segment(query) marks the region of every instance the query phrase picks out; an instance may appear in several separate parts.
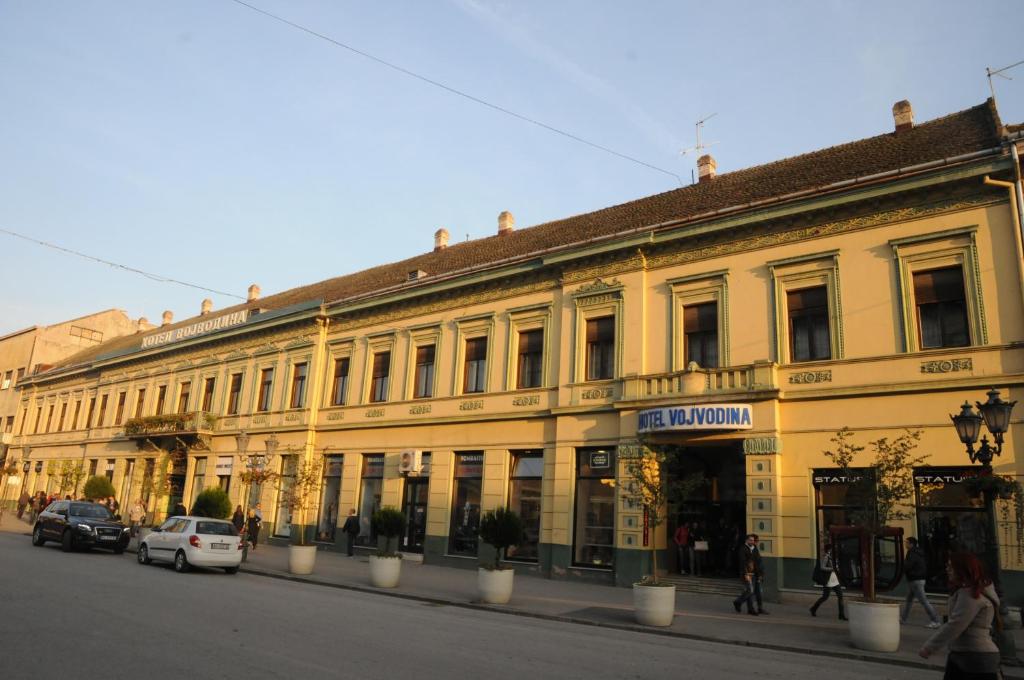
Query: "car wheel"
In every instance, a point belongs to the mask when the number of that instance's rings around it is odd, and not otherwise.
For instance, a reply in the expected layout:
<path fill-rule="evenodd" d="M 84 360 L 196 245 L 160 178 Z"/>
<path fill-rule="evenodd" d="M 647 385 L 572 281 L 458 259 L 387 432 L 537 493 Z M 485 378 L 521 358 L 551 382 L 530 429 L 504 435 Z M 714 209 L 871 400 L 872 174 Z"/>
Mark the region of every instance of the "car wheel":
<path fill-rule="evenodd" d="M 148 553 L 148 546 L 144 543 L 139 546 L 137 553 L 137 559 L 139 563 L 143 565 L 147 565 L 151 564 L 151 559 Z"/>
<path fill-rule="evenodd" d="M 175 571 L 182 573 L 189 571 L 189 564 L 184 552 L 179 550 L 175 555 L 174 566 Z"/>
<path fill-rule="evenodd" d="M 239 569 L 237 566 L 235 567 L 227 567 L 224 569 L 227 574 L 232 575 L 237 573 Z"/>
<path fill-rule="evenodd" d="M 62 535 L 61 544 L 61 549 L 65 552 L 71 552 L 74 548 L 74 538 L 70 530 L 66 530 Z"/>
<path fill-rule="evenodd" d="M 32 539 L 32 544 L 35 546 L 42 546 L 47 540 L 43 537 L 42 526 L 37 524 L 33 530 Z"/>

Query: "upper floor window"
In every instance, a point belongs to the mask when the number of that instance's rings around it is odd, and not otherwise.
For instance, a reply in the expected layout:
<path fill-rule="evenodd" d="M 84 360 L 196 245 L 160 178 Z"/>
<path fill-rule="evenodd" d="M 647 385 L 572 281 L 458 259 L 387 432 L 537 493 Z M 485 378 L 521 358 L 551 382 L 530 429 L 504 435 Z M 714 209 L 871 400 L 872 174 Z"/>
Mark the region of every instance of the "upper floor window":
<path fill-rule="evenodd" d="M 114 425 L 120 425 L 123 419 L 126 397 L 126 392 L 120 392 L 118 395 L 118 399 L 115 414 Z"/>
<path fill-rule="evenodd" d="M 33 433 L 39 433 L 40 427 L 43 408 L 42 406 L 37 407 L 37 412 L 33 429 Z"/>
<path fill-rule="evenodd" d="M 347 392 L 350 360 L 348 357 L 335 359 L 332 392 L 332 399 L 331 403 L 336 406 L 344 404 Z"/>
<path fill-rule="evenodd" d="M 918 331 L 921 349 L 949 347 L 961 347 L 970 345 L 967 305 L 961 266 L 916 272 L 913 275 L 914 295 L 917 314 Z"/>
<path fill-rule="evenodd" d="M 414 398 L 428 398 L 433 396 L 433 390 L 435 370 L 435 345 L 416 347 L 415 384 Z"/>
<path fill-rule="evenodd" d="M 146 392 L 146 388 L 142 388 L 138 390 L 135 410 L 134 415 L 135 418 L 139 418 L 143 416 L 144 411 L 144 407 Z"/>
<path fill-rule="evenodd" d="M 164 411 L 165 404 L 166 398 L 166 385 L 162 385 L 158 387 L 158 391 L 156 403 L 155 408 L 155 415 L 162 415 Z"/>
<path fill-rule="evenodd" d="M 260 377 L 259 392 L 257 406 L 257 411 L 269 411 L 271 407 L 272 387 L 274 368 L 266 368 L 261 371 Z"/>
<path fill-rule="evenodd" d="M 466 339 L 463 393 L 476 393 L 485 391 L 486 386 L 487 354 L 487 337 Z"/>
<path fill-rule="evenodd" d="M 95 411 L 96 401 L 96 397 L 94 396 L 90 398 L 89 403 L 87 415 L 86 428 L 90 428 L 93 427 L 93 416 Z"/>
<path fill-rule="evenodd" d="M 787 305 L 789 321 L 790 357 L 793 362 L 831 359 L 831 345 L 829 323 L 828 296 L 826 285 L 787 292 Z"/>
<path fill-rule="evenodd" d="M 0 389 L 6 390 L 11 387 L 12 380 L 13 376 L 13 370 L 7 370 L 3 375 L 3 379 L 1 384 L 0 382 Z"/>
<path fill-rule="evenodd" d="M 51 429 L 52 421 L 55 408 L 55 404 L 51 404 L 48 410 L 48 414 L 44 431 L 48 433 Z"/>
<path fill-rule="evenodd" d="M 213 399 L 216 381 L 215 377 L 207 377 L 204 382 L 201 410 L 205 413 L 209 413 L 212 412 Z"/>
<path fill-rule="evenodd" d="M 371 379 L 370 402 L 382 402 L 387 400 L 388 394 L 390 363 L 391 354 L 389 350 L 384 352 L 379 352 L 373 355 L 373 361 Z"/>
<path fill-rule="evenodd" d="M 4 433 L 13 433 L 15 417 L 13 416 L 7 416 L 4 427 Z"/>
<path fill-rule="evenodd" d="M 105 414 L 108 401 L 108 394 L 103 394 L 100 399 L 100 405 L 97 420 L 97 426 L 102 427 L 105 421 Z"/>
<path fill-rule="evenodd" d="M 541 387 L 543 372 L 543 351 L 544 333 L 541 329 L 519 332 L 518 341 L 517 373 L 516 384 L 518 389 Z"/>
<path fill-rule="evenodd" d="M 58 426 L 57 431 L 59 432 L 64 430 L 65 419 L 66 415 L 67 407 L 67 402 L 63 402 L 61 406 L 60 417 L 59 415 Z"/>
<path fill-rule="evenodd" d="M 227 415 L 235 415 L 239 413 L 243 373 L 236 373 L 231 376 L 229 388 L 227 410 Z"/>
<path fill-rule="evenodd" d="M 686 362 L 696 362 L 701 368 L 717 368 L 719 364 L 718 349 L 719 345 L 718 336 L 718 302 L 708 302 L 700 304 L 688 305 L 683 308 L 683 321 L 686 352 Z"/>
<path fill-rule="evenodd" d="M 82 402 L 80 399 L 75 402 L 75 406 L 72 420 L 70 424 L 70 429 L 76 429 L 78 424 Z"/>
<path fill-rule="evenodd" d="M 16 379 L 16 383 L 20 383 L 24 377 L 26 372 L 26 368 L 21 368 L 17 369 Z"/>
<path fill-rule="evenodd" d="M 289 408 L 303 408 L 304 405 L 308 363 L 300 363 L 293 366 L 291 393 L 289 403 Z"/>
<path fill-rule="evenodd" d="M 180 384 L 177 408 L 177 413 L 185 413 L 188 409 L 190 399 L 191 381 L 187 381 Z"/>
<path fill-rule="evenodd" d="M 586 380 L 592 380 L 609 379 L 614 377 L 615 351 L 615 319 L 612 315 L 604 317 L 594 318 L 586 320 Z"/>

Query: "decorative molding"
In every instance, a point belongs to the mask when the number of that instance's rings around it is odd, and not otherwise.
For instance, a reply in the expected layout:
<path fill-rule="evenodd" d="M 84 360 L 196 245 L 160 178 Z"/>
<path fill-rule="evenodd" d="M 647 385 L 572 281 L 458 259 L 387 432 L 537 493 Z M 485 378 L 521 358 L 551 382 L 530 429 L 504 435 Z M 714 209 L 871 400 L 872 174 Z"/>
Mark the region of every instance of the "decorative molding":
<path fill-rule="evenodd" d="M 293 339 L 285 345 L 285 349 L 292 349 L 312 346 L 314 343 L 309 336 L 302 336 Z"/>
<path fill-rule="evenodd" d="M 325 420 L 332 421 L 344 420 L 345 416 L 345 412 L 335 412 L 333 413 L 328 413 Z"/>
<path fill-rule="evenodd" d="M 418 404 L 410 407 L 409 412 L 410 415 L 419 415 L 428 414 L 432 412 L 432 404 Z"/>
<path fill-rule="evenodd" d="M 921 373 L 944 373 L 964 371 L 973 371 L 973 364 L 971 358 L 953 358 L 955 359 L 925 361 L 921 363 L 920 368 Z"/>
<path fill-rule="evenodd" d="M 482 410 L 484 407 L 484 400 L 471 400 L 469 401 L 464 401 L 459 404 L 459 410 L 461 411 Z"/>
<path fill-rule="evenodd" d="M 252 417 L 251 421 L 254 425 L 263 424 L 267 424 L 269 421 L 269 417 L 266 415 L 258 415 Z"/>
<path fill-rule="evenodd" d="M 377 418 L 385 416 L 385 409 L 379 407 L 377 408 L 373 408 L 367 409 L 364 413 L 365 418 Z"/>
<path fill-rule="evenodd" d="M 512 405 L 520 407 L 540 404 L 540 395 L 530 395 L 528 396 L 524 396 L 514 397 L 512 400 Z"/>
<path fill-rule="evenodd" d="M 263 345 L 252 351 L 252 356 L 262 356 L 270 354 L 275 354 L 280 352 L 282 350 L 280 348 L 272 344 L 267 344 Z"/>
<path fill-rule="evenodd" d="M 832 382 L 832 370 L 822 370 L 820 371 L 807 371 L 794 373 L 789 376 L 789 383 L 794 384 L 815 384 L 828 382 Z"/>
<path fill-rule="evenodd" d="M 285 415 L 284 420 L 286 422 L 296 422 L 301 421 L 302 415 L 301 413 L 289 413 Z"/>
<path fill-rule="evenodd" d="M 613 258 L 603 262 L 593 264 L 586 267 L 564 271 L 562 275 L 562 285 L 569 285 L 580 282 L 593 280 L 602 276 L 611 276 L 645 269 L 647 264 L 645 255 L 639 250 L 631 252 L 624 252 Z"/>
<path fill-rule="evenodd" d="M 743 439 L 743 451 L 744 455 L 766 455 L 781 454 L 783 445 L 782 439 L 778 437 L 755 437 Z"/>
<path fill-rule="evenodd" d="M 579 286 L 573 293 L 574 297 L 579 297 L 605 293 L 621 291 L 624 285 L 617 279 L 613 279 L 607 282 L 598 277 L 591 283 Z"/>
<path fill-rule="evenodd" d="M 611 397 L 613 393 L 613 388 L 593 388 L 580 391 L 580 395 L 582 399 L 598 399 Z"/>
<path fill-rule="evenodd" d="M 225 361 L 239 360 L 240 359 L 244 360 L 250 358 L 250 355 L 240 349 L 235 349 L 228 354 L 225 358 Z"/>

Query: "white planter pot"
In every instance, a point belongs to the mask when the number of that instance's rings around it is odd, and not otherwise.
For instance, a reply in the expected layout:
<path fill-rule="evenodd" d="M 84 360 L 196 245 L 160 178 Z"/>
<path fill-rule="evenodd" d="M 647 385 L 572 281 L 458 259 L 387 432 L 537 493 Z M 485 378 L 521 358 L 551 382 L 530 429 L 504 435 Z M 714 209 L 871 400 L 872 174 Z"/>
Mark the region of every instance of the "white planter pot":
<path fill-rule="evenodd" d="M 370 565 L 370 576 L 372 585 L 376 587 L 385 588 L 397 587 L 399 581 L 402 559 L 401 557 L 379 557 L 372 554 L 369 559 Z"/>
<path fill-rule="evenodd" d="M 634 609 L 636 621 L 641 624 L 651 626 L 668 626 L 672 624 L 674 616 L 676 590 L 675 586 L 654 586 L 634 584 L 633 589 Z"/>
<path fill-rule="evenodd" d="M 301 546 L 291 545 L 289 548 L 289 569 L 290 573 L 300 575 L 312 574 L 316 556 L 316 546 Z"/>
<path fill-rule="evenodd" d="M 515 573 L 513 569 L 492 569 L 478 568 L 478 589 L 481 602 L 492 604 L 508 604 L 512 594 Z"/>
<path fill-rule="evenodd" d="M 894 652 L 898 650 L 900 641 L 899 604 L 859 602 L 852 601 L 847 603 L 849 615 L 849 625 L 852 641 L 855 647 L 865 650 L 883 652 Z"/>

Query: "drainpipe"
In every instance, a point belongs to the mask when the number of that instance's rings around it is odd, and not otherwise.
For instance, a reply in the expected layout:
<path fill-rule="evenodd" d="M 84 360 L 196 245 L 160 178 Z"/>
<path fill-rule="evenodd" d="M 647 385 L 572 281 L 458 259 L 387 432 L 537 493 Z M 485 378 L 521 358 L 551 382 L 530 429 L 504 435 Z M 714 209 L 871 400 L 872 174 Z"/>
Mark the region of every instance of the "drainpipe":
<path fill-rule="evenodd" d="M 1018 282 L 1022 305 L 1024 302 L 1024 244 L 1022 244 L 1022 227 L 1024 227 L 1024 221 L 1020 212 L 1022 206 L 1018 198 L 1020 190 L 1019 167 L 1015 145 L 1012 145 L 1015 166 L 1018 170 L 1018 180 L 1014 182 L 995 180 L 986 175 L 983 180 L 986 185 L 997 186 L 1008 189 L 1014 228 L 1015 241 L 1017 260 Z"/>

